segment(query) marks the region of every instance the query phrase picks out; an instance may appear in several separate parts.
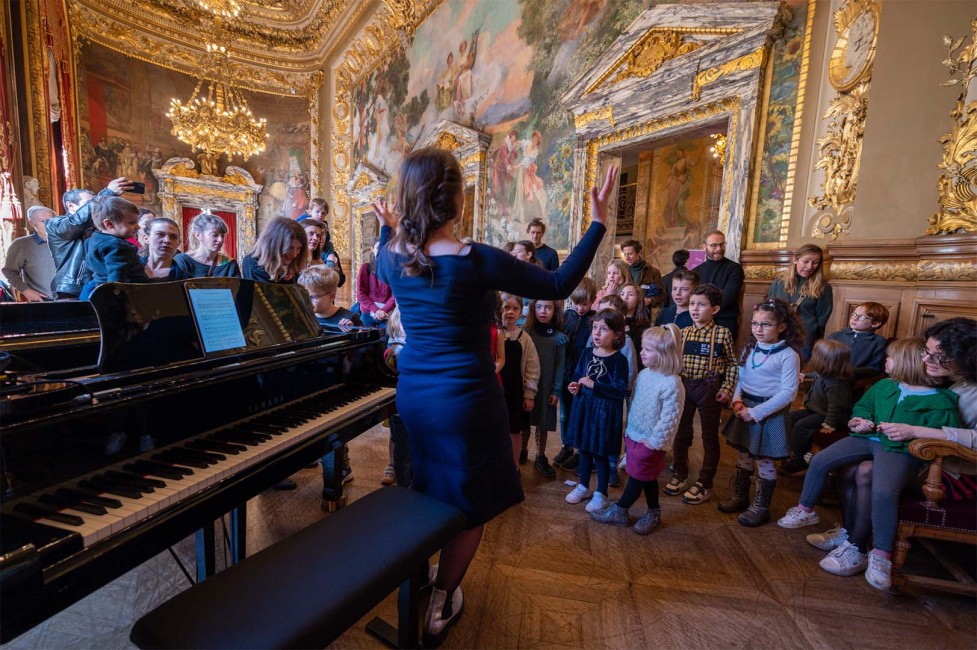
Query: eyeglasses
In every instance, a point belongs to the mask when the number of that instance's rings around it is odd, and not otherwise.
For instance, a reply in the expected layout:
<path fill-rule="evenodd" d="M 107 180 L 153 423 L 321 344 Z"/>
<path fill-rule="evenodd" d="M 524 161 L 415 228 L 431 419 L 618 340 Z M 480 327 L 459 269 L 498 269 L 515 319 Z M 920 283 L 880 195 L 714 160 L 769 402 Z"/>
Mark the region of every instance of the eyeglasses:
<path fill-rule="evenodd" d="M 924 360 L 928 357 L 932 361 L 933 361 L 942 366 L 944 366 L 950 361 L 949 357 L 942 353 L 932 353 L 927 350 L 922 352 L 921 353 L 920 357 Z"/>
<path fill-rule="evenodd" d="M 874 320 L 869 316 L 856 313 L 852 313 L 849 319 L 857 322 L 864 321 L 869 321 Z"/>
<path fill-rule="evenodd" d="M 751 328 L 764 330 L 773 328 L 777 326 L 777 323 L 757 322 L 754 321 L 750 323 Z"/>

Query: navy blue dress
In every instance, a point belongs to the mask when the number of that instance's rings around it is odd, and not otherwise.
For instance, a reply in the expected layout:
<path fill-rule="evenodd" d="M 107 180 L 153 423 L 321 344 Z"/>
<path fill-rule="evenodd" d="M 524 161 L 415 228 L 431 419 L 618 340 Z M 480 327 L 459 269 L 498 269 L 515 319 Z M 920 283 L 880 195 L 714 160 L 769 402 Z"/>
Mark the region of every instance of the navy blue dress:
<path fill-rule="evenodd" d="M 569 437 L 575 447 L 585 452 L 604 457 L 620 455 L 623 430 L 623 403 L 627 396 L 630 374 L 628 360 L 620 350 L 605 358 L 595 355 L 593 348 L 586 348 L 581 355 L 571 381 L 576 381 L 585 376 L 594 381 L 594 388 L 582 386 L 572 402 L 568 425 Z"/>
<path fill-rule="evenodd" d="M 391 287 L 399 305 L 408 343 L 400 354 L 397 408 L 409 434 L 414 489 L 462 509 L 471 528 L 481 525 L 524 499 L 520 479 L 513 461 L 505 398 L 494 368 L 494 356 L 488 343 L 496 305 L 495 290 L 543 299 L 561 300 L 569 295 L 586 273 L 606 229 L 600 224 L 593 225 L 556 273 L 517 260 L 501 250 L 475 242 L 467 254 L 433 256 L 433 273 L 410 277 L 401 274 L 405 257 L 389 250 L 385 245 L 393 233 L 389 227 L 382 228 L 376 275 Z"/>

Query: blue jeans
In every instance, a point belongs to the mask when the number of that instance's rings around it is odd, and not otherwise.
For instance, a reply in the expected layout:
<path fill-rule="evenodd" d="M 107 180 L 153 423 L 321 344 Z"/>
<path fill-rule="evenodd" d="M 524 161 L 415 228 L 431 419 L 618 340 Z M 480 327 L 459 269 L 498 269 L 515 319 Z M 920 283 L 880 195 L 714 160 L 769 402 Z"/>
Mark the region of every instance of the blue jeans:
<path fill-rule="evenodd" d="M 813 457 L 806 475 L 800 499 L 800 505 L 813 508 L 822 491 L 829 472 L 833 469 L 871 459 L 873 463 L 873 472 L 871 492 L 871 530 L 874 546 L 879 551 L 892 552 L 898 523 L 899 496 L 902 490 L 918 473 L 924 462 L 906 452 L 886 451 L 878 441 L 860 437 L 851 436 L 833 444 Z M 851 539 L 852 543 L 863 548 L 868 541 Z"/>

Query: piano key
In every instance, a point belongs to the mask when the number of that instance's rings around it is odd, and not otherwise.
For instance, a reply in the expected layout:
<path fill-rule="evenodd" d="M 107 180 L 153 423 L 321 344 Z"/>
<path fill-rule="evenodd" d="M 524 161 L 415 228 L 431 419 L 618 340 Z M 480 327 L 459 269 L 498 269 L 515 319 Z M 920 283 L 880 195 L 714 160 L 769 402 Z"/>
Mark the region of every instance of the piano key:
<path fill-rule="evenodd" d="M 150 492 L 156 488 L 164 487 L 165 483 L 158 479 L 143 477 L 137 475 L 129 472 L 110 470 L 103 474 L 109 479 L 137 486 L 140 490 Z"/>
<path fill-rule="evenodd" d="M 165 479 L 179 480 L 188 475 L 192 474 L 191 470 L 177 466 L 167 465 L 146 460 L 142 460 L 124 465 L 123 470 L 147 476 L 153 476 Z"/>
<path fill-rule="evenodd" d="M 121 508 L 121 503 L 117 499 L 101 496 L 97 493 L 93 491 L 80 488 L 75 488 L 59 487 L 55 493 L 64 495 L 70 497 L 76 497 L 88 503 L 99 505 L 109 508 Z"/>
<path fill-rule="evenodd" d="M 234 455 L 246 450 L 246 446 L 204 438 L 186 443 L 186 446 L 198 450 L 219 452 Z"/>
<path fill-rule="evenodd" d="M 184 441 L 134 457 L 105 468 L 100 473 L 82 477 L 50 491 L 56 496 L 82 504 L 103 506 L 106 514 L 94 514 L 66 507 L 30 517 L 42 523 L 78 533 L 87 547 L 145 519 L 192 498 L 202 491 L 230 479 L 244 470 L 273 458 L 333 427 L 342 425 L 372 406 L 390 401 L 396 392 L 391 388 L 339 386 L 281 407 L 260 417 L 233 423 Z M 256 440 L 254 444 L 242 445 L 212 440 L 210 436 L 234 430 Z M 192 448 L 197 443 L 231 445 L 241 450 L 236 453 L 219 453 Z M 297 405 L 310 415 L 302 418 L 277 417 Z M 143 481 L 155 481 L 150 493 L 135 488 Z M 300 419 L 304 424 L 297 425 L 273 423 L 283 421 L 294 422 Z M 148 469 L 156 469 L 169 475 L 152 474 Z"/>
<path fill-rule="evenodd" d="M 57 508 L 24 501 L 17 504 L 14 508 L 17 512 L 34 517 L 39 519 L 43 518 L 69 525 L 79 527 L 83 525 L 84 521 L 80 516 L 60 513 Z"/>
<path fill-rule="evenodd" d="M 53 494 L 46 493 L 39 495 L 38 500 L 44 503 L 54 506 L 63 508 L 67 507 L 94 515 L 102 515 L 107 514 L 107 509 L 103 506 L 86 503 L 77 499 L 73 499 L 67 498 Z"/>

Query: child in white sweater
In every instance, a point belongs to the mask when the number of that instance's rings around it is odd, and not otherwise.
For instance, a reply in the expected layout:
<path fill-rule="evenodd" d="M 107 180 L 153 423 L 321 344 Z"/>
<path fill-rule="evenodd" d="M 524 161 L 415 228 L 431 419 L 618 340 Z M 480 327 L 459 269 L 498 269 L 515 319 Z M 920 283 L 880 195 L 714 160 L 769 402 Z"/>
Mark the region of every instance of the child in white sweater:
<path fill-rule="evenodd" d="M 659 488 L 657 480 L 665 465 L 665 453 L 670 447 L 680 421 L 685 401 L 685 390 L 681 379 L 682 361 L 681 350 L 682 334 L 676 325 L 670 324 L 663 327 L 653 327 L 644 332 L 641 341 L 640 359 L 645 367 L 638 375 L 625 435 L 628 481 L 620 500 L 608 508 L 592 515 L 594 521 L 625 526 L 629 523 L 628 510 L 644 491 L 648 505 L 648 511 L 633 526 L 634 533 L 647 535 L 660 523 Z"/>

